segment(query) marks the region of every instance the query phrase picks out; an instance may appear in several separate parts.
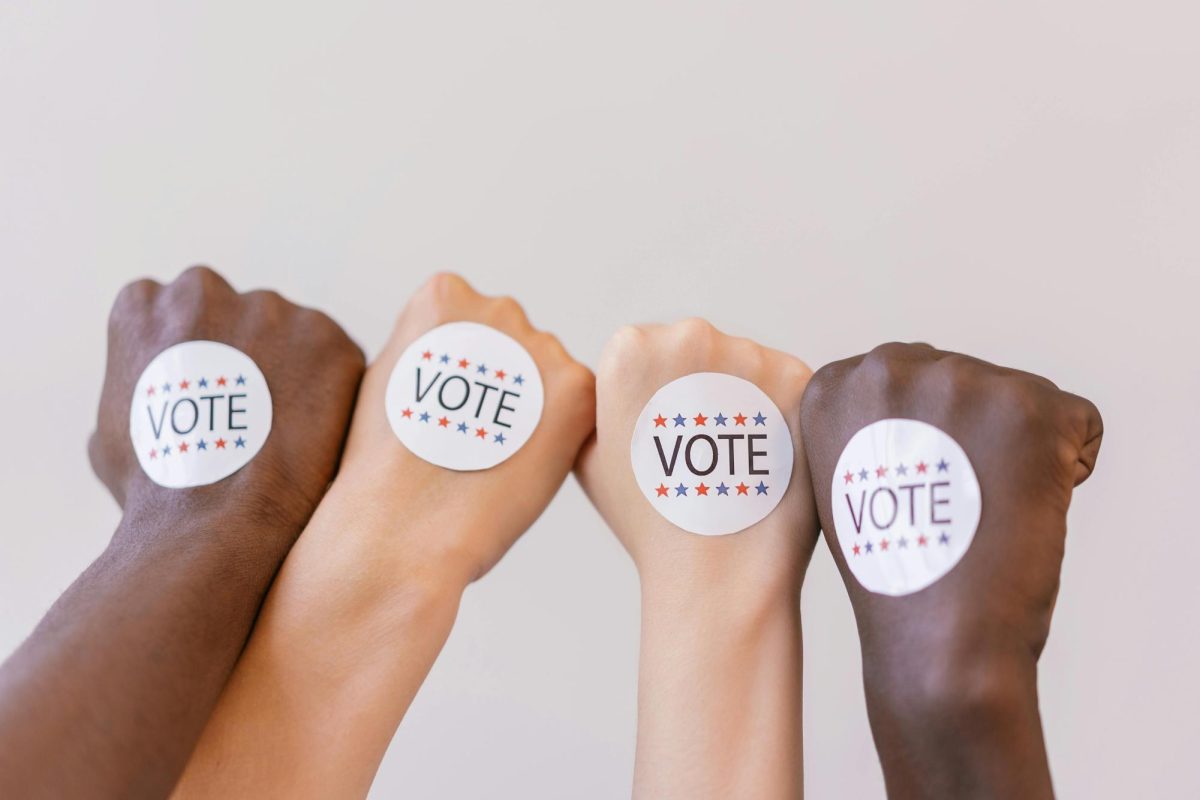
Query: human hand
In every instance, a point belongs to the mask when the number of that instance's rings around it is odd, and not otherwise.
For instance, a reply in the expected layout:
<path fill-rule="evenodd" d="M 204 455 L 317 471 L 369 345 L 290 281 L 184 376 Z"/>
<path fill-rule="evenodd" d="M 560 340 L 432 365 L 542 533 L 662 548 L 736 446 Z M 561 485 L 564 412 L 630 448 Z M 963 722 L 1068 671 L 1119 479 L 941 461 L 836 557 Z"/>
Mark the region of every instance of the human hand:
<path fill-rule="evenodd" d="M 147 279 L 126 285 L 114 303 L 109 322 L 108 362 L 95 431 L 88 445 L 93 469 L 126 511 L 153 506 L 165 513 L 206 513 L 272 521 L 261 528 L 264 536 L 276 534 L 294 539 L 333 478 L 363 366 L 363 354 L 335 322 L 321 312 L 296 306 L 270 290 L 239 294 L 214 270 L 195 266 L 166 286 Z M 171 345 L 210 340 L 234 347 L 249 358 L 265 378 L 269 394 L 255 383 L 256 375 L 205 373 L 192 355 L 171 362 L 181 373 L 163 385 L 136 385 L 148 363 Z M 244 466 L 221 480 L 176 490 L 161 485 L 146 474 L 173 457 L 183 470 L 203 468 L 204 459 L 238 459 L 250 440 L 249 448 L 262 447 Z M 136 425 L 153 441 L 145 470 L 130 443 L 131 396 Z M 267 407 L 273 419 L 257 430 L 242 432 L 245 421 Z M 243 363 L 235 356 L 223 363 L 236 370 Z"/>

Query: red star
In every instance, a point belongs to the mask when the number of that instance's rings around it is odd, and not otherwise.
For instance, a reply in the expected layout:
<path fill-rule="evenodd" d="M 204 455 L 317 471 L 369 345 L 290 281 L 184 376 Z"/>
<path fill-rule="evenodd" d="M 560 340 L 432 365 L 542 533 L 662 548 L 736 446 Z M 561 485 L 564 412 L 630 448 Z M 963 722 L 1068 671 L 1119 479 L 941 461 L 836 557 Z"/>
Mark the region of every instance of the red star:
<path fill-rule="evenodd" d="M 926 473 L 927 469 L 927 464 L 922 461 L 918 463 L 917 468 L 918 473 L 922 474 Z"/>
<path fill-rule="evenodd" d="M 185 379 L 180 381 L 179 386 L 180 390 L 186 390 L 190 387 L 190 382 Z"/>
<path fill-rule="evenodd" d="M 881 550 L 887 551 L 889 546 L 889 542 L 886 538 L 881 540 L 880 545 Z"/>
<path fill-rule="evenodd" d="M 747 495 L 748 490 L 748 486 L 742 482 L 735 487 L 738 495 Z"/>
<path fill-rule="evenodd" d="M 178 450 L 182 453 L 186 453 L 189 449 L 189 445 L 185 442 L 181 442 L 178 446 Z"/>
<path fill-rule="evenodd" d="M 660 486 L 655 489 L 657 496 L 668 496 L 668 488 L 664 485 L 660 483 Z"/>
<path fill-rule="evenodd" d="M 703 482 L 696 487 L 697 494 L 707 496 L 709 487 L 707 487 Z"/>
<path fill-rule="evenodd" d="M 225 386 L 227 382 L 225 377 L 223 376 L 222 376 L 218 378 L 217 383 L 218 386 Z"/>
<path fill-rule="evenodd" d="M 739 414 L 734 417 L 735 424 L 740 426 L 744 426 L 747 418 L 739 413 Z"/>
<path fill-rule="evenodd" d="M 152 385 L 148 387 L 147 392 L 147 396 L 151 396 L 156 394 L 156 390 L 154 386 Z"/>
<path fill-rule="evenodd" d="M 849 484 L 853 482 L 853 473 L 848 471 L 843 477 L 846 484 Z"/>
<path fill-rule="evenodd" d="M 215 443 L 217 449 L 225 449 L 226 441 L 222 438 L 218 438 Z"/>
<path fill-rule="evenodd" d="M 918 542 L 919 546 L 926 546 L 928 541 L 927 537 L 923 535 L 919 535 Z"/>
<path fill-rule="evenodd" d="M 403 418 L 411 418 L 412 412 L 410 408 L 406 408 L 401 412 Z"/>
<path fill-rule="evenodd" d="M 151 449 L 149 453 L 149 457 L 152 461 L 153 460 L 157 458 L 157 452 L 155 449 Z"/>
<path fill-rule="evenodd" d="M 506 372 L 503 370 L 495 370 L 495 377 L 503 382 L 506 376 Z"/>
<path fill-rule="evenodd" d="M 476 438 L 486 438 L 487 434 L 486 430 L 482 428 L 478 428 L 480 429 L 476 429 Z"/>
<path fill-rule="evenodd" d="M 431 360 L 432 356 L 432 352 L 427 350 L 422 353 L 422 360 Z"/>
<path fill-rule="evenodd" d="M 878 466 L 875 471 L 877 478 L 881 478 L 885 476 L 887 472 L 887 468 L 883 466 Z"/>
<path fill-rule="evenodd" d="M 469 362 L 465 358 L 458 361 L 458 366 L 463 369 L 465 369 L 469 366 Z"/>
<path fill-rule="evenodd" d="M 666 427 L 665 423 L 667 420 L 661 414 L 654 418 L 655 427 Z M 150 390 L 153 391 L 153 389 Z"/>
<path fill-rule="evenodd" d="M 450 422 L 448 418 L 443 416 L 438 421 L 439 427 L 447 427 Z"/>
<path fill-rule="evenodd" d="M 693 418 L 696 426 L 705 426 L 707 418 L 703 414 L 699 413 Z"/>
<path fill-rule="evenodd" d="M 853 546 L 853 554 L 856 556 L 860 555 L 861 550 L 860 545 L 856 544 L 854 545 Z"/>

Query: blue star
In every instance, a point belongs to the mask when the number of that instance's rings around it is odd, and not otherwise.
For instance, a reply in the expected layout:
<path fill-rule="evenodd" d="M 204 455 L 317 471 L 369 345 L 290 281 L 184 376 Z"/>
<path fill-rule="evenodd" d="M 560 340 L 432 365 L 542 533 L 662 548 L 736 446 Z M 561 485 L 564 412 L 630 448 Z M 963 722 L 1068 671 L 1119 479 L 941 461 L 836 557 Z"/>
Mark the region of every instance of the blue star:
<path fill-rule="evenodd" d="M 762 495 L 767 494 L 767 489 L 770 487 L 766 486 L 760 479 L 760 483 L 756 486 L 757 494 Z"/>
<path fill-rule="evenodd" d="M 198 383 L 200 388 L 207 388 L 208 384 L 206 378 L 201 377 Z"/>
<path fill-rule="evenodd" d="M 907 544 L 908 540 L 902 536 L 898 541 L 898 547 L 902 549 L 907 548 Z"/>
<path fill-rule="evenodd" d="M 439 359 L 440 363 L 447 364 L 449 361 L 449 355 L 447 354 L 442 354 Z"/>
<path fill-rule="evenodd" d="M 725 426 L 726 420 L 727 422 L 727 418 L 719 412 L 714 418 L 715 424 L 719 426 Z"/>
<path fill-rule="evenodd" d="M 420 421 L 424 422 L 428 422 L 430 416 L 428 412 L 423 412 L 419 417 Z"/>
<path fill-rule="evenodd" d="M 502 432 L 494 436 L 494 442 L 499 443 L 503 445 L 505 441 L 505 438 Z"/>
<path fill-rule="evenodd" d="M 860 480 L 864 481 L 868 479 L 869 475 L 867 470 L 863 469 L 858 473 Z"/>
<path fill-rule="evenodd" d="M 679 486 L 675 487 L 676 496 L 686 496 L 688 487 L 681 483 Z"/>
<path fill-rule="evenodd" d="M 938 472 L 944 472 L 948 471 L 948 463 L 942 458 L 937 465 Z"/>
<path fill-rule="evenodd" d="M 686 424 L 686 419 L 682 415 L 678 415 L 673 419 L 676 427 L 683 426 Z"/>
<path fill-rule="evenodd" d="M 196 444 L 197 449 L 202 450 L 207 450 L 207 444 L 205 440 L 201 439 Z"/>
<path fill-rule="evenodd" d="M 171 384 L 169 383 L 164 383 L 163 387 L 162 388 L 163 392 L 170 392 L 171 390 Z"/>
<path fill-rule="evenodd" d="M 716 488 L 719 495 L 728 495 L 729 487 L 722 482 Z"/>
<path fill-rule="evenodd" d="M 171 450 L 170 446 L 165 446 L 162 448 L 162 452 L 164 456 L 169 456 L 171 451 Z"/>
<path fill-rule="evenodd" d="M 486 374 L 488 368 L 483 364 L 479 364 L 477 367 L 477 374 Z"/>
<path fill-rule="evenodd" d="M 468 428 L 465 422 L 460 422 L 457 426 L 457 430 L 464 433 L 468 432 Z"/>
<path fill-rule="evenodd" d="M 524 383 L 524 379 L 522 375 L 518 374 L 514 379 L 514 381 L 517 385 L 521 385 Z"/>
<path fill-rule="evenodd" d="M 756 426 L 765 424 L 765 418 L 760 412 L 752 419 L 754 419 Z"/>
<path fill-rule="evenodd" d="M 871 542 L 867 542 L 865 546 L 865 550 L 868 554 L 869 553 L 873 551 L 873 546 Z"/>
<path fill-rule="evenodd" d="M 949 541 L 949 537 L 947 533 L 943 531 L 939 538 L 939 542 L 944 545 L 948 545 Z"/>
<path fill-rule="evenodd" d="M 896 471 L 898 475 L 902 475 L 902 476 L 907 474 L 907 467 L 902 463 L 896 467 Z"/>
<path fill-rule="evenodd" d="M 240 435 L 235 441 L 235 446 L 238 448 L 244 448 L 246 443 L 244 439 Z"/>

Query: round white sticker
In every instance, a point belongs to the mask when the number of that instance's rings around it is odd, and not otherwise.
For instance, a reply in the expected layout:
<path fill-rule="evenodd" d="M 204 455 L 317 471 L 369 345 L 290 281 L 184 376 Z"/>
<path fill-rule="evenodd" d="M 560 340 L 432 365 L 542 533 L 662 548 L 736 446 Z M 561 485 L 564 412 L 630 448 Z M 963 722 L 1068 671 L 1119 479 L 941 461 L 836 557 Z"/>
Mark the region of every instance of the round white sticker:
<path fill-rule="evenodd" d="M 130 438 L 141 467 L 154 482 L 165 487 L 178 488 L 210 484 L 223 479 L 248 463 L 262 447 L 272 426 L 272 402 L 266 379 L 253 360 L 236 348 L 219 342 L 199 340 L 180 343 L 163 350 L 145 368 L 134 390 L 130 410 Z"/>
<path fill-rule="evenodd" d="M 774 509 L 790 483 L 793 463 L 792 437 L 785 419 L 767 395 L 751 382 L 723 373 L 695 373 L 677 379 L 660 388 L 647 403 L 637 421 L 631 444 L 632 468 L 640 490 L 657 511 L 676 526 L 695 534 L 716 535 L 736 533 L 758 522 Z"/>
<path fill-rule="evenodd" d="M 540 420 L 544 398 L 541 376 L 531 356 L 516 340 L 492 328 L 473 322 L 453 322 L 430 330 L 405 349 L 392 371 L 386 391 L 386 411 L 393 430 L 406 447 L 426 461 L 454 470 L 477 470 L 490 468 L 506 460 L 526 443 Z"/>
<path fill-rule="evenodd" d="M 896 596 L 919 591 L 941 578 L 961 560 L 975 535 L 981 512 L 981 493 L 975 472 L 965 452 L 951 436 L 929 423 L 907 419 L 881 419 L 862 428 L 849 441 L 841 454 L 833 477 L 831 503 L 838 542 L 853 574 L 868 591 Z"/>

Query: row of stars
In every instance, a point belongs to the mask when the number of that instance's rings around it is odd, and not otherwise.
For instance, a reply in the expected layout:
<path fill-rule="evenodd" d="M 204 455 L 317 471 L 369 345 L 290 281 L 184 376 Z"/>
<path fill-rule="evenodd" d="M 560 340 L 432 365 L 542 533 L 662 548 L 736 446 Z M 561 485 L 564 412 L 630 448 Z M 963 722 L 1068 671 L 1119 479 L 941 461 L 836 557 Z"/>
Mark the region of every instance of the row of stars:
<path fill-rule="evenodd" d="M 695 427 L 706 427 L 709 420 L 713 421 L 716 426 L 726 426 L 726 422 L 731 419 L 720 412 L 715 416 L 707 417 L 701 413 L 690 418 Z M 674 427 L 685 427 L 689 418 L 679 414 L 672 418 L 664 417 L 660 414 L 652 419 L 656 427 L 667 427 L 668 420 L 674 422 Z M 756 427 L 765 425 L 766 417 L 759 412 L 754 417 L 748 417 L 740 413 L 732 417 L 735 426 L 745 426 L 748 419 L 753 420 Z"/>
<path fill-rule="evenodd" d="M 696 496 L 709 496 L 710 490 L 715 490 L 718 496 L 728 496 L 731 489 L 736 490 L 736 495 L 742 495 L 749 496 L 748 492 L 752 488 L 756 490 L 756 495 L 767 495 L 769 487 L 760 480 L 758 486 L 749 486 L 742 482 L 735 486 L 731 487 L 722 482 L 715 486 L 709 486 L 702 482 L 694 487 L 689 487 L 682 483 L 675 487 L 668 487 L 660 483 L 659 487 L 653 487 L 657 497 L 668 497 L 671 490 L 675 491 L 674 497 L 688 496 L 689 489 L 694 489 Z"/>
<path fill-rule="evenodd" d="M 495 378 L 503 382 L 509 374 L 501 368 L 496 370 L 491 370 Z M 485 364 L 481 363 L 474 366 L 476 373 L 486 376 L 490 369 Z M 458 367 L 465 370 L 471 366 L 471 362 L 465 358 L 461 358 L 456 361 Z M 450 354 L 443 354 L 437 357 L 438 364 L 449 364 L 452 360 Z M 426 350 L 421 355 L 422 360 L 433 362 L 434 356 L 432 351 Z M 518 385 L 523 385 L 524 381 L 523 375 L 519 374 L 513 377 L 513 382 Z"/>
<path fill-rule="evenodd" d="M 178 382 L 177 387 L 180 391 L 186 391 L 191 387 L 191 383 L 188 379 L 183 379 Z M 217 387 L 223 387 L 227 386 L 228 381 L 225 376 L 219 376 L 216 381 Z M 208 381 L 205 377 L 202 377 L 196 382 L 199 389 L 208 388 Z M 169 382 L 165 382 L 161 387 L 162 393 L 171 393 L 173 384 Z M 146 392 L 147 396 L 152 396 L 156 394 L 159 388 L 154 385 L 149 385 Z M 243 375 L 239 374 L 235 380 L 235 385 L 242 386 L 246 385 L 246 380 Z"/>
<path fill-rule="evenodd" d="M 442 416 L 436 420 L 438 427 L 444 428 L 448 430 L 454 425 L 453 430 L 466 434 L 470 433 L 469 426 L 464 422 L 459 422 L 455 425 L 448 417 Z M 489 435 L 488 431 L 484 428 L 476 428 L 474 432 L 475 437 L 486 441 Z M 503 445 L 506 441 L 506 436 L 501 432 L 492 436 L 492 442 Z M 428 412 L 423 411 L 416 417 L 420 422 L 427 423 L 431 420 L 431 416 Z M 413 419 L 413 411 L 409 408 L 405 408 L 401 413 L 403 419 Z"/>
<path fill-rule="evenodd" d="M 205 439 L 200 439 L 193 445 L 189 445 L 186 441 L 180 442 L 174 450 L 170 445 L 164 445 L 161 449 L 161 454 L 164 458 L 169 456 L 174 452 L 185 455 L 191 449 L 205 451 L 209 450 L 208 443 Z M 221 450 L 227 449 L 228 441 L 223 438 L 218 438 L 213 443 L 214 449 Z M 235 449 L 246 447 L 246 441 L 239 435 L 233 443 Z M 160 450 L 153 447 L 149 452 L 149 459 L 157 460 Z"/>
<path fill-rule="evenodd" d="M 873 470 L 876 479 L 882 479 L 888 476 L 889 467 L 881 465 Z M 927 474 L 928 468 L 932 465 L 920 460 L 915 466 L 916 474 Z M 907 476 L 910 468 L 902 463 L 895 467 L 895 474 L 901 476 Z M 860 482 L 866 482 L 871 476 L 870 471 L 864 468 L 856 474 Z M 949 464 L 942 458 L 936 465 L 936 472 L 948 472 Z M 843 477 L 846 485 L 854 482 L 856 473 L 848 470 Z"/>
<path fill-rule="evenodd" d="M 891 549 L 893 542 L 886 538 L 882 538 L 876 545 L 869 541 L 864 545 L 854 544 L 852 548 L 853 555 L 870 554 L 876 550 L 885 552 Z M 902 536 L 894 541 L 895 549 L 909 549 L 909 538 Z M 916 547 L 927 547 L 931 540 L 926 535 L 922 534 L 916 538 Z M 944 530 L 937 538 L 937 542 L 941 545 L 948 546 L 950 538 Z"/>

